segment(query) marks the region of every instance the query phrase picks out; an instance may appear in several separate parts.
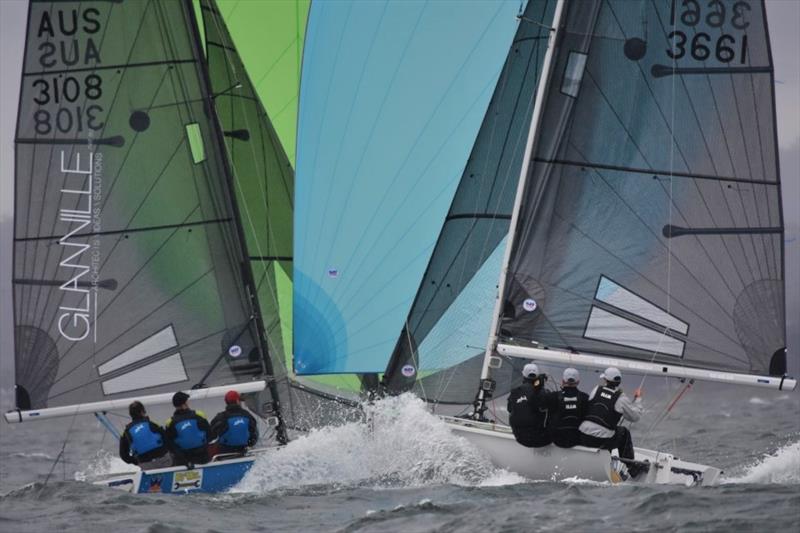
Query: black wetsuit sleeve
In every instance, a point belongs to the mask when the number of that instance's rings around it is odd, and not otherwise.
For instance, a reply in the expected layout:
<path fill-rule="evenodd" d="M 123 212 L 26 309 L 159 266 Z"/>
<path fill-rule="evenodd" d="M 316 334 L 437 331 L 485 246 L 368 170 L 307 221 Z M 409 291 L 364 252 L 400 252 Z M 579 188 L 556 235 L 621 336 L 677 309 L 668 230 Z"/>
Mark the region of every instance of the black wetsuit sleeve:
<path fill-rule="evenodd" d="M 136 460 L 131 456 L 130 451 L 130 442 L 129 438 L 128 429 L 126 428 L 120 437 L 119 442 L 119 455 L 121 459 L 125 462 L 129 464 L 136 464 Z"/>
<path fill-rule="evenodd" d="M 174 452 L 177 451 L 177 447 L 175 445 L 175 439 L 177 438 L 177 434 L 175 429 L 174 420 L 170 419 L 170 420 L 166 426 L 164 433 L 166 438 L 166 444 L 169 450 Z"/>
<path fill-rule="evenodd" d="M 151 421 L 150 422 L 150 429 L 154 432 L 158 434 L 162 437 L 162 441 L 166 447 L 166 445 L 168 440 L 166 436 L 165 430 L 159 425 Z"/>
<path fill-rule="evenodd" d="M 579 391 L 579 411 L 583 416 L 588 412 L 588 408 L 589 400 L 588 394 L 581 391 Z"/>
<path fill-rule="evenodd" d="M 258 432 L 258 428 L 257 423 L 254 417 L 248 413 L 247 414 L 249 421 L 249 435 L 248 446 L 251 447 L 255 445 L 258 440 L 259 435 Z"/>
<path fill-rule="evenodd" d="M 198 415 L 197 416 L 198 424 L 198 428 L 202 431 L 206 431 L 206 435 L 210 435 L 211 429 L 211 428 L 207 419 L 202 416 Z"/>
<path fill-rule="evenodd" d="M 516 404 L 516 402 L 520 395 L 520 392 L 518 388 L 514 388 L 511 392 L 508 397 L 507 404 L 507 410 L 509 414 L 511 414 Z"/>
<path fill-rule="evenodd" d="M 210 425 L 209 440 L 210 441 L 217 439 L 225 432 L 227 425 L 227 418 L 224 412 L 220 412 L 212 420 Z"/>
<path fill-rule="evenodd" d="M 549 392 L 546 397 L 545 406 L 553 413 L 557 412 L 560 407 L 560 396 L 559 392 Z"/>

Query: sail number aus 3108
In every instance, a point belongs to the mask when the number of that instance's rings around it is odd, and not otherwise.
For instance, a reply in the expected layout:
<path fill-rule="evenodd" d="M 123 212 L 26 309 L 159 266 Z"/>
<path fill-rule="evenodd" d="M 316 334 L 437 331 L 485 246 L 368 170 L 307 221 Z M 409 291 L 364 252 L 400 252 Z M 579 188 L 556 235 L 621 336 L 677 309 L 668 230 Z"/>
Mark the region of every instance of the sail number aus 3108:
<path fill-rule="evenodd" d="M 722 32 L 718 37 L 702 30 L 693 34 L 680 30 L 672 30 L 667 36 L 669 46 L 666 50 L 667 56 L 674 60 L 689 58 L 699 61 L 714 59 L 725 64 L 735 62 L 747 64 L 748 39 L 745 31 L 750 25 L 749 16 L 752 10 L 749 0 L 738 0 L 732 3 L 721 0 L 672 0 L 670 23 L 673 28 L 678 22 L 682 27 L 695 28 L 699 25 L 704 28 L 718 29 Z M 729 33 L 725 33 L 726 26 L 730 28 Z M 738 37 L 733 33 L 741 33 Z"/>
<path fill-rule="evenodd" d="M 53 128 L 62 133 L 81 132 L 86 129 L 95 130 L 101 130 L 105 123 L 99 117 L 103 115 L 103 107 L 96 103 L 89 103 L 101 98 L 103 94 L 102 85 L 102 78 L 96 74 L 90 74 L 81 80 L 74 76 L 54 76 L 50 78 L 37 78 L 32 83 L 35 93 L 32 99 L 38 106 L 44 106 L 52 103 L 60 106 L 55 110 L 40 108 L 34 112 L 34 118 L 35 130 L 37 134 L 44 135 L 51 133 Z M 80 100 L 84 105 L 71 105 Z"/>

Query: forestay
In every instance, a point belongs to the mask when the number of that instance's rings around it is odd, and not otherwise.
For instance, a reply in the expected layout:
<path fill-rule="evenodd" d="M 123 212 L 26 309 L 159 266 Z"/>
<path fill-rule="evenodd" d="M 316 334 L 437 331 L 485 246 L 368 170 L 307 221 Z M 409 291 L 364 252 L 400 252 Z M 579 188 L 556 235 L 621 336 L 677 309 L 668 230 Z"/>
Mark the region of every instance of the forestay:
<path fill-rule="evenodd" d="M 530 0 L 519 18 L 519 24 L 500 76 L 424 276 L 386 372 L 384 382 L 392 392 L 414 387 L 416 393 L 428 400 L 470 402 L 474 395 L 476 381 L 491 323 L 498 278 L 533 109 L 556 0 Z"/>
<path fill-rule="evenodd" d="M 783 226 L 776 143 L 773 70 L 763 2 L 693 2 L 597 0 L 570 4 L 564 39 L 559 45 L 553 80 L 546 102 L 540 138 L 524 195 L 503 298 L 506 306 L 499 334 L 506 344 L 539 345 L 647 361 L 746 374 L 781 375 L 786 371 L 785 344 Z"/>
<path fill-rule="evenodd" d="M 517 2 L 426 3 L 377 1 L 373 2 L 318 2 L 311 5 L 304 51 L 298 131 L 297 188 L 295 218 L 294 322 L 294 361 L 297 374 L 356 373 L 383 372 L 405 319 L 481 123 L 516 26 Z"/>
<path fill-rule="evenodd" d="M 17 132 L 14 255 L 14 307 L 18 409 L 60 406 L 173 391 L 195 385 L 236 383 L 263 374 L 263 362 L 242 268 L 243 248 L 237 229 L 235 200 L 229 193 L 220 134 L 216 129 L 202 67 L 202 56 L 190 2 L 32 2 L 30 7 Z"/>

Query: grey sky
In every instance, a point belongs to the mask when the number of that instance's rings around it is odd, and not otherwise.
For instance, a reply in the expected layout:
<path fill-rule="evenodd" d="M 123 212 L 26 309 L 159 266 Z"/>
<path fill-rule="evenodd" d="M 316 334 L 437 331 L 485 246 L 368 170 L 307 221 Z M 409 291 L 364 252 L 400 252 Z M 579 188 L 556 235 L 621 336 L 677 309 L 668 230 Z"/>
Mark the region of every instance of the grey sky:
<path fill-rule="evenodd" d="M 800 346 L 800 0 L 767 0 L 767 7 L 776 73 L 776 91 L 778 126 L 786 232 L 786 245 L 787 309 L 789 333 L 787 341 L 791 360 L 790 370 L 796 377 L 800 372 L 800 358 L 797 353 Z M 15 127 L 27 8 L 27 0 L 0 0 L 0 118 L 0 410 L 11 408 L 13 401 L 12 310 L 10 297 L 14 162 L 13 140 Z"/>

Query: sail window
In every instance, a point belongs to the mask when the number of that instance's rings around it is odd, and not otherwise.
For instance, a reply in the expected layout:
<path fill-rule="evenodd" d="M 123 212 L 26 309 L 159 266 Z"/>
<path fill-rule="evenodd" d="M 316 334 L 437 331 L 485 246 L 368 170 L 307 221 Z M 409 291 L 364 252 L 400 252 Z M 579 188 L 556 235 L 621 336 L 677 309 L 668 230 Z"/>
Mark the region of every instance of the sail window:
<path fill-rule="evenodd" d="M 193 161 L 196 164 L 203 162 L 206 159 L 202 134 L 198 123 L 192 123 L 185 126 L 186 133 L 192 155 Z"/>
<path fill-rule="evenodd" d="M 595 299 L 659 325 L 663 326 L 684 335 L 688 334 L 689 325 L 643 298 L 619 285 L 605 276 L 601 276 L 595 295 Z"/>
<path fill-rule="evenodd" d="M 584 72 L 587 58 L 587 54 L 576 52 L 570 52 L 567 64 L 566 65 L 561 88 L 561 92 L 574 98 L 577 97 Z"/>
<path fill-rule="evenodd" d="M 655 353 L 682 357 L 685 346 L 684 342 L 648 328 L 630 320 L 615 315 L 597 307 L 593 306 L 585 330 L 584 337 L 586 338 L 644 350 Z"/>
<path fill-rule="evenodd" d="M 180 353 L 178 353 L 145 366 L 103 382 L 102 386 L 104 394 L 108 395 L 148 388 L 185 381 L 188 379 Z"/>
<path fill-rule="evenodd" d="M 173 327 L 170 325 L 106 362 L 102 364 L 98 367 L 98 374 L 104 375 L 157 354 L 178 346 Z"/>

